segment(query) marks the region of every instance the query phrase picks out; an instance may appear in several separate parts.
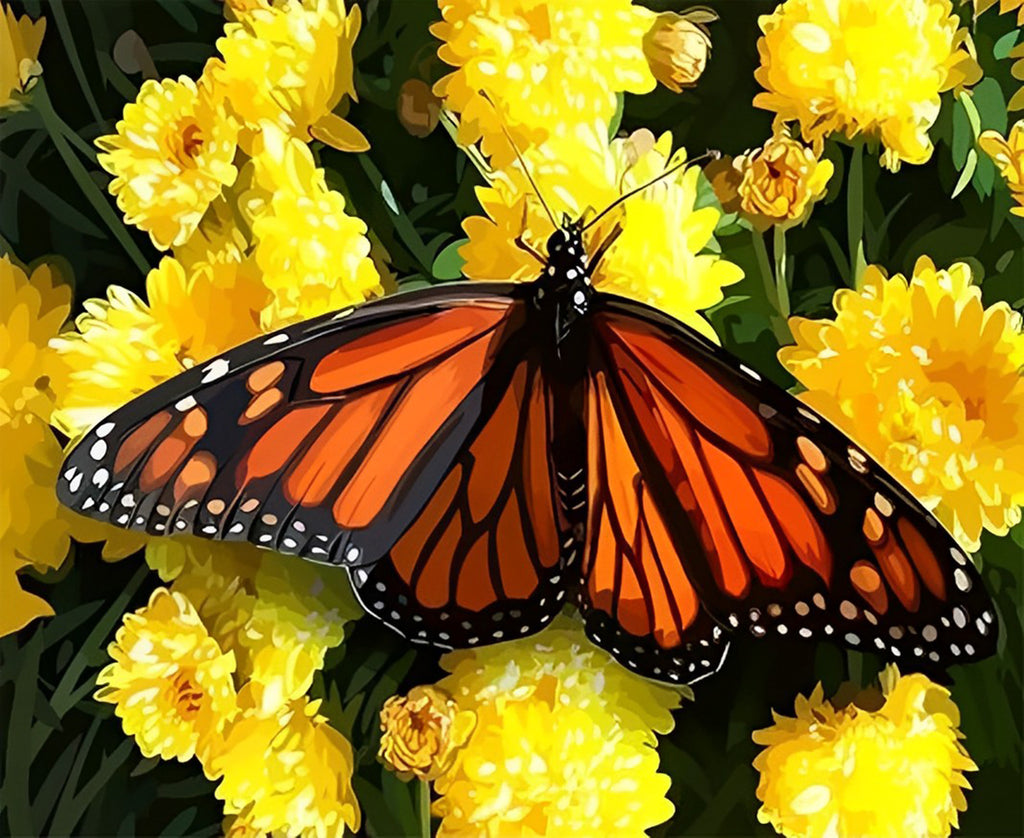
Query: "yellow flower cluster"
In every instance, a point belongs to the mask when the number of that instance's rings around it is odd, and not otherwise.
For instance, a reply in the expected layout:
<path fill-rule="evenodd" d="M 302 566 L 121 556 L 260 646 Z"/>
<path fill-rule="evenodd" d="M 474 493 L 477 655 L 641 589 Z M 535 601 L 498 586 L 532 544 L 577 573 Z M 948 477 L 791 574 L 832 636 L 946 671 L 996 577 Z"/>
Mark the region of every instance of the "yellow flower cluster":
<path fill-rule="evenodd" d="M 879 3 L 874 0 L 785 0 L 775 11 L 758 19 L 763 36 L 758 43 L 761 65 L 754 75 L 766 91 L 755 96 L 754 105 L 773 111 L 780 122 L 798 121 L 804 138 L 819 150 L 825 137 L 837 131 L 851 138 L 861 135 L 880 138 L 884 148 L 882 162 L 894 171 L 902 161 L 919 164 L 929 160 L 933 145 L 927 133 L 939 115 L 941 92 L 977 82 L 981 71 L 970 52 L 966 32 L 960 28 L 950 0 L 910 0 L 898 3 Z"/>
<path fill-rule="evenodd" d="M 1017 205 L 1009 210 L 1013 214 L 1024 217 L 1024 120 L 1018 120 L 1012 127 L 1007 137 L 1003 138 L 998 132 L 990 130 L 982 132 L 978 139 L 979 145 L 993 160 L 1003 177 Z"/>
<path fill-rule="evenodd" d="M 443 20 L 431 27 L 431 32 L 444 43 L 437 52 L 442 60 L 458 69 L 441 79 L 433 88 L 448 109 L 459 115 L 458 141 L 465 146 L 481 140 L 483 152 L 496 168 L 504 168 L 514 160 L 514 152 L 503 132 L 507 130 L 520 150 L 540 146 L 594 119 L 607 125 L 615 114 L 619 92 L 646 93 L 657 84 L 643 52 L 643 37 L 655 18 L 653 13 L 626 0 L 502 0 L 438 0 Z"/>
<path fill-rule="evenodd" d="M 440 796 L 432 810 L 442 821 L 437 835 L 524 836 L 613 834 L 617 836 L 644 835 L 645 830 L 667 820 L 675 809 L 665 797 L 669 779 L 658 772 L 655 732 L 666 733 L 673 727 L 671 712 L 679 703 L 681 691 L 644 681 L 615 664 L 609 655 L 588 643 L 578 626 L 562 618 L 539 636 L 486 648 L 449 654 L 441 662 L 451 673 L 437 685 L 452 697 L 459 711 L 476 719 L 467 740 L 457 745 L 453 764 L 440 770 L 434 786 Z M 390 728 L 393 737 L 402 735 L 403 728 Z"/>
<path fill-rule="evenodd" d="M 4 606 L 0 620 L 0 637 L 16 630 L 37 617 L 54 613 L 43 599 L 21 589 L 17 572 L 32 567 L 42 570 L 59 567 L 68 553 L 71 515 L 58 506 L 55 488 L 62 452 L 58 441 L 48 426 L 58 391 L 63 389 L 67 373 L 56 352 L 49 348 L 48 341 L 58 333 L 70 313 L 71 289 L 59 280 L 53 267 L 41 263 L 29 274 L 5 255 L 0 258 L 0 445 L 0 585 L 3 591 Z"/>
<path fill-rule="evenodd" d="M 944 271 L 922 256 L 909 279 L 899 274 L 889 278 L 878 266 L 866 269 L 860 290 L 842 289 L 835 294 L 836 320 L 789 320 L 798 345 L 780 350 L 780 361 L 808 390 L 800 397 L 853 437 L 926 505 L 970 551 L 977 549 L 982 528 L 1001 535 L 1021 520 L 1024 491 L 1024 382 L 1019 372 L 1024 364 L 1024 338 L 1021 315 L 1002 302 L 985 308 L 968 264 L 956 263 Z"/>
<path fill-rule="evenodd" d="M 753 761 L 761 776 L 756 794 L 763 804 L 757 816 L 762 823 L 770 823 L 780 834 L 791 837 L 841 835 L 895 838 L 902 836 L 948 836 L 966 805 L 963 789 L 971 788 L 963 773 L 977 768 L 960 742 L 959 713 L 947 690 L 919 673 L 901 677 L 893 665 L 880 675 L 884 703 L 875 711 L 852 705 L 838 709 L 824 699 L 820 683 L 808 697 L 797 696 L 793 718 L 773 713 L 774 725 L 754 733 L 754 742 L 767 747 Z"/>
<path fill-rule="evenodd" d="M 345 150 L 364 150 L 370 147 L 360 132 L 333 111 L 354 95 L 352 47 L 360 26 L 360 11 L 355 5 L 346 15 L 343 0 L 286 0 L 280 3 L 255 3 L 238 11 L 218 43 L 222 58 L 211 59 L 198 83 L 187 78 L 145 82 L 136 101 L 127 105 L 115 134 L 99 138 L 100 162 L 114 177 L 110 185 L 127 222 L 146 230 L 159 250 L 173 249 L 191 283 L 200 265 L 213 265 L 214 272 L 242 271 L 263 282 L 270 293 L 257 322 L 266 330 L 357 302 L 381 292 L 380 277 L 370 258 L 365 224 L 346 214 L 343 195 L 329 188 L 306 143 L 315 138 Z M 301 281 L 286 288 L 281 276 L 289 265 L 302 265 Z M 229 293 L 214 304 L 232 306 L 233 296 Z"/>
<path fill-rule="evenodd" d="M 146 548 L 147 561 L 172 587 L 157 589 L 146 607 L 126 617 L 109 652 L 114 660 L 100 675 L 97 699 L 114 704 L 127 734 L 134 736 L 144 754 L 186 760 L 196 754 L 208 776 L 221 781 L 217 791 L 227 814 L 239 816 L 260 833 L 287 829 L 291 835 L 342 835 L 344 828 L 358 829 L 360 814 L 350 785 L 354 759 L 349 744 L 318 712 L 319 704 L 307 696 L 315 672 L 322 668 L 327 650 L 342 643 L 345 624 L 361 614 L 344 577 L 335 575 L 326 583 L 321 570 L 301 559 L 273 554 L 246 544 L 216 544 L 193 538 L 151 540 Z"/>

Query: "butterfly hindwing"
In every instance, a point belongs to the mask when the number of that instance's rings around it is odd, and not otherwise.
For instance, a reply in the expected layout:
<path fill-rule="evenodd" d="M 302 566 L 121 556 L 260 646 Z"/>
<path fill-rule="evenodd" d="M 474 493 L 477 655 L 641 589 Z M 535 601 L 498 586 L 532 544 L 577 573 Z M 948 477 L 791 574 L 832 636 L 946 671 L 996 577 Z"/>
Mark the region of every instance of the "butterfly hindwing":
<path fill-rule="evenodd" d="M 673 544 L 701 602 L 722 626 L 758 637 L 784 635 L 822 638 L 926 665 L 981 658 L 995 649 L 994 615 L 977 572 L 949 534 L 917 502 L 841 432 L 779 388 L 765 382 L 692 331 L 648 307 L 604 295 L 595 314 L 592 367 L 603 375 L 649 493 L 664 517 Z"/>
<path fill-rule="evenodd" d="M 629 668 L 644 675 L 671 682 L 693 682 L 716 671 L 729 647 L 721 629 L 707 613 L 687 572 L 685 561 L 675 548 L 661 511 L 653 501 L 650 486 L 642 471 L 623 425 L 624 405 L 609 393 L 606 372 L 597 368 L 587 380 L 588 485 L 588 525 L 579 602 L 589 636 Z"/>
<path fill-rule="evenodd" d="M 66 460 L 58 488 L 60 499 L 78 512 L 157 535 L 180 533 L 239 540 L 321 561 L 358 565 L 373 562 L 386 552 L 431 497 L 479 419 L 487 376 L 523 325 L 523 305 L 509 284 L 479 284 L 472 287 L 396 296 L 297 325 L 239 347 L 161 385 L 112 414 L 84 437 Z"/>
<path fill-rule="evenodd" d="M 568 518 L 563 514 L 554 492 L 555 478 L 550 442 L 554 406 L 538 362 L 528 355 L 508 373 L 494 371 L 479 422 L 430 501 L 385 558 L 368 567 L 350 569 L 354 588 L 365 609 L 413 641 L 447 647 L 470 646 L 520 637 L 541 630 L 563 606 L 569 569 L 580 552 Z"/>

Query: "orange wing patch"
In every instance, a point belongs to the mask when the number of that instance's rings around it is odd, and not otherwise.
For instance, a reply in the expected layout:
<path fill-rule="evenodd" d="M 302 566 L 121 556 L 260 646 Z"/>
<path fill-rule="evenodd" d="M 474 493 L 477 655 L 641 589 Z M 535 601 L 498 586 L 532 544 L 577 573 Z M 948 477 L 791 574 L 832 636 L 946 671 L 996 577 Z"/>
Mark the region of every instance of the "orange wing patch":
<path fill-rule="evenodd" d="M 699 611 L 697 595 L 667 533 L 663 519 L 652 498 L 621 427 L 603 372 L 594 376 L 588 399 L 589 504 L 588 542 L 585 552 L 583 571 L 586 594 L 592 607 L 606 613 L 634 636 L 651 636 L 661 649 L 677 647 L 696 624 Z"/>

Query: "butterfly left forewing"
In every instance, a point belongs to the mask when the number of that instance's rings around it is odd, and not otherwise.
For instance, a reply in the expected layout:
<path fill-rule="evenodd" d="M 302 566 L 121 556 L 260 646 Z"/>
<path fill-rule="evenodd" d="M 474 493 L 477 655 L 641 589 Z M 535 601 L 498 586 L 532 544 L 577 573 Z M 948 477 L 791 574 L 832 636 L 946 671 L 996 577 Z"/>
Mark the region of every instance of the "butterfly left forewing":
<path fill-rule="evenodd" d="M 838 430 L 777 387 L 765 382 L 691 331 L 647 307 L 604 295 L 594 317 L 595 367 L 604 370 L 612 400 L 618 404 L 626 435 L 700 600 L 725 627 L 757 637 L 785 635 L 822 638 L 922 665 L 950 663 L 985 656 L 995 649 L 994 613 L 977 571 L 949 535 L 914 499 Z"/>
<path fill-rule="evenodd" d="M 121 408 L 91 430 L 67 457 L 58 486 L 60 500 L 75 510 L 121 526 L 160 535 L 186 533 L 212 538 L 237 539 L 319 560 L 360 564 L 374 561 L 386 552 L 434 492 L 478 418 L 485 379 L 506 341 L 522 327 L 522 305 L 505 283 L 397 296 L 304 323 L 255 340 L 176 377 Z"/>

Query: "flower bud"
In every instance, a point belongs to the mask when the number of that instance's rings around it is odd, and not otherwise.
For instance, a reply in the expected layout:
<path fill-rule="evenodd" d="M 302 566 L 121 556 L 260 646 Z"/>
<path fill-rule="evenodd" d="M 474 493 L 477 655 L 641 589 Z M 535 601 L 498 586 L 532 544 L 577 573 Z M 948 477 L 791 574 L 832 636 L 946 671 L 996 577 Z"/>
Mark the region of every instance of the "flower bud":
<path fill-rule="evenodd" d="M 383 761 L 403 779 L 415 778 L 430 781 L 438 778 L 450 768 L 457 751 L 467 740 L 475 724 L 475 715 L 469 711 L 460 711 L 455 701 L 442 691 L 430 686 L 420 686 L 412 689 L 407 696 L 393 696 L 386 701 L 381 711 L 381 724 L 382 736 L 379 754 Z"/>
<path fill-rule="evenodd" d="M 400 88 L 397 111 L 398 119 L 408 133 L 416 137 L 426 137 L 432 132 L 438 123 L 442 102 L 432 91 L 429 85 L 418 79 L 407 79 Z"/>
<path fill-rule="evenodd" d="M 671 12 L 660 13 L 644 37 L 644 51 L 653 74 L 660 83 L 678 94 L 686 87 L 695 85 L 705 69 L 711 48 L 711 39 L 704 22 L 717 19 L 713 12 L 702 10 L 696 10 L 690 14 L 682 15 Z"/>
<path fill-rule="evenodd" d="M 758 229 L 766 229 L 774 224 L 791 226 L 804 220 L 809 212 L 811 205 L 823 196 L 833 172 L 833 164 L 827 160 L 819 160 L 811 149 L 782 132 L 772 136 L 762 148 L 736 158 L 734 164 L 742 174 L 739 190 L 742 210 Z"/>

